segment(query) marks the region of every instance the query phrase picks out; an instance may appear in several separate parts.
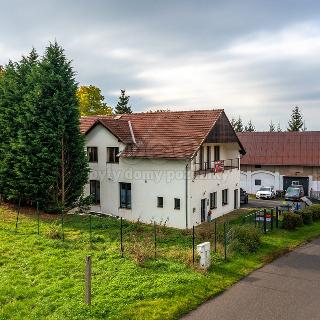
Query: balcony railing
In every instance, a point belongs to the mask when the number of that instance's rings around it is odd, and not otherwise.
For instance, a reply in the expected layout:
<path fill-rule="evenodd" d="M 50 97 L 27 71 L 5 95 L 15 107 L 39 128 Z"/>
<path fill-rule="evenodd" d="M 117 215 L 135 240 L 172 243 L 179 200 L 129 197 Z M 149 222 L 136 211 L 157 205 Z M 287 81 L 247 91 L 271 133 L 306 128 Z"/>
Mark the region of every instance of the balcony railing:
<path fill-rule="evenodd" d="M 212 173 L 216 174 L 218 173 L 222 173 L 227 170 L 238 169 L 239 169 L 240 163 L 239 158 L 234 158 L 236 159 L 231 159 L 215 161 L 199 163 L 195 163 L 195 175 L 200 175 L 202 174 L 207 175 L 205 174 Z"/>

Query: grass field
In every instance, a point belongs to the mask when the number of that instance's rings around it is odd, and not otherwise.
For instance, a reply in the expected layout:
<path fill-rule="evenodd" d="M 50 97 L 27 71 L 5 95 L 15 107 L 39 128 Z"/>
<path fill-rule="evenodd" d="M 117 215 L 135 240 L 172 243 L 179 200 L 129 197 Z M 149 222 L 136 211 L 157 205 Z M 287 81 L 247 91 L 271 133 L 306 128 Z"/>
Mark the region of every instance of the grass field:
<path fill-rule="evenodd" d="M 140 224 L 124 223 L 125 256 L 121 259 L 119 239 L 119 221 L 111 218 L 92 218 L 93 232 L 91 248 L 89 240 L 89 217 L 79 216 L 67 216 L 65 222 L 65 241 L 58 239 L 51 239 L 59 235 L 59 221 L 55 216 L 41 214 L 40 235 L 37 234 L 37 221 L 33 211 L 21 213 L 17 233 L 15 230 L 16 214 L 11 208 L 1 206 L 0 214 L 0 319 L 176 319 L 211 297 L 221 292 L 252 271 L 280 254 L 297 246 L 305 241 L 320 236 L 320 221 L 292 232 L 276 230 L 262 237 L 262 245 L 257 253 L 244 256 L 232 254 L 225 263 L 222 254 L 217 254 L 212 257 L 213 265 L 209 271 L 204 272 L 192 267 L 192 237 L 187 232 L 164 227 L 158 228 L 157 259 L 153 259 L 153 227 Z M 84 305 L 84 280 L 85 258 L 91 254 L 93 263 L 92 294 L 92 307 Z M 197 233 L 199 243 L 201 234 Z M 238 216 L 233 213 L 232 218 Z"/>

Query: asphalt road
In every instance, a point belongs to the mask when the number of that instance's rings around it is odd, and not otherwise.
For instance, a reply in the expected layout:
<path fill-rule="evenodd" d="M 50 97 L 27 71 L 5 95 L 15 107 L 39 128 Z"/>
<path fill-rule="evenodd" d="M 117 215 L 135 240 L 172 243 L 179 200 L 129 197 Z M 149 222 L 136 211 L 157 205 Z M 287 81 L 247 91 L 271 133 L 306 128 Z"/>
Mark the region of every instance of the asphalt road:
<path fill-rule="evenodd" d="M 219 296 L 203 304 L 197 309 L 186 316 L 182 319 L 189 320 L 193 320 L 197 319 L 202 320 L 265 320 L 320 320 L 320 239 L 318 239 L 282 257 L 254 272 L 250 275 L 239 282 Z"/>
<path fill-rule="evenodd" d="M 255 199 L 249 199 L 249 200 L 248 204 L 241 204 L 241 208 L 273 208 L 282 204 L 282 201 L 280 200 L 273 200 Z"/>

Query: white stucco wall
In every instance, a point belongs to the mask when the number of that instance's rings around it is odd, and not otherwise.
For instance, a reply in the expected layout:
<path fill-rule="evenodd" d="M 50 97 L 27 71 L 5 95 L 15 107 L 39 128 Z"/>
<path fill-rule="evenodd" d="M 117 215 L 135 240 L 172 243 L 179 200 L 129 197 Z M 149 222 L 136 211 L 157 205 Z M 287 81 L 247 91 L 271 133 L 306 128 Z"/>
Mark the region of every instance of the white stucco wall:
<path fill-rule="evenodd" d="M 275 190 L 283 190 L 283 179 L 286 175 L 281 175 L 278 171 L 274 172 L 263 170 L 257 170 L 255 171 L 241 171 L 240 182 L 240 186 L 250 194 L 255 194 L 260 188 L 262 186 L 274 186 Z M 314 191 L 320 191 L 320 182 L 313 179 L 313 175 L 308 176 L 309 180 L 309 193 L 311 189 Z M 261 186 L 256 186 L 254 181 L 257 179 L 261 180 Z M 299 179 L 299 177 L 296 178 Z"/>
<path fill-rule="evenodd" d="M 147 159 L 130 159 L 120 158 L 118 164 L 106 163 L 107 156 L 106 147 L 119 147 L 120 152 L 125 147 L 113 135 L 99 124 L 86 135 L 86 146 L 98 147 L 98 163 L 90 163 L 90 180 L 100 180 L 100 205 L 91 207 L 93 211 L 119 216 L 132 221 L 139 220 L 146 223 L 150 223 L 154 221 L 174 227 L 185 228 L 187 214 L 188 227 L 201 222 L 201 199 L 206 198 L 208 203 L 210 192 L 217 191 L 217 207 L 214 211 L 213 218 L 234 210 L 234 189 L 239 188 L 240 180 L 240 171 L 236 169 L 229 170 L 224 173 L 202 175 L 194 176 L 193 162 L 188 163 L 188 175 L 186 171 L 186 161 L 182 160 Z M 119 182 L 131 183 L 132 209 L 120 209 L 120 189 Z M 239 146 L 235 144 L 225 145 L 220 144 L 221 148 L 221 159 L 239 158 Z M 228 205 L 222 206 L 222 189 L 228 189 Z M 157 197 L 164 197 L 164 208 L 157 208 Z M 174 198 L 180 199 L 180 210 L 174 210 Z M 86 195 L 90 192 L 89 183 L 86 187 Z M 188 206 L 186 206 L 186 194 L 188 194 Z"/>
<path fill-rule="evenodd" d="M 223 173 L 218 173 L 216 174 L 212 173 L 196 176 L 196 178 L 190 181 L 190 195 L 189 199 L 190 213 L 190 226 L 201 224 L 201 199 L 206 199 L 206 214 L 210 209 L 210 193 L 217 192 L 217 208 L 212 210 L 212 219 L 216 218 L 234 210 L 234 190 L 238 189 L 237 209 L 240 205 L 240 194 L 239 190 L 240 186 L 240 170 L 236 169 L 228 170 Z M 222 189 L 228 189 L 228 205 L 222 205 Z"/>

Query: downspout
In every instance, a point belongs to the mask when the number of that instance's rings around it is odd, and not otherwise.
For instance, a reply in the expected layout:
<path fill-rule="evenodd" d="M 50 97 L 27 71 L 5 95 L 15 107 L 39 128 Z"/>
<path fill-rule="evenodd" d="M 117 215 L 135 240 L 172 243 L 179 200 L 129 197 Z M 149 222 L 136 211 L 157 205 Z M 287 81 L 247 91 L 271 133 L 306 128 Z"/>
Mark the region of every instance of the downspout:
<path fill-rule="evenodd" d="M 185 182 L 186 180 L 185 191 L 185 205 L 186 209 L 185 207 L 186 213 L 186 229 L 188 229 L 188 162 L 186 165 L 186 178 Z"/>

